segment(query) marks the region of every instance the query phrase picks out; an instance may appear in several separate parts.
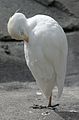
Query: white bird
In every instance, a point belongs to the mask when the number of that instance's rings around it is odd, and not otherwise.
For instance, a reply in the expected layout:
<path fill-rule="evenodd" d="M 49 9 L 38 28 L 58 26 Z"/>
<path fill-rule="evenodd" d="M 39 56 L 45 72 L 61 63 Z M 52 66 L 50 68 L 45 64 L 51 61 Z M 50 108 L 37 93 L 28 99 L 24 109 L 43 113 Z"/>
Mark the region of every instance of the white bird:
<path fill-rule="evenodd" d="M 38 84 L 49 101 L 48 106 L 51 106 L 52 94 L 52 90 L 53 90 L 56 85 L 58 89 L 58 97 L 60 97 L 63 90 L 65 77 L 66 72 L 66 68 L 67 58 L 68 48 L 67 39 L 65 34 L 61 26 L 52 18 L 48 16 L 44 15 L 36 15 L 33 17 L 27 19 L 24 14 L 20 13 L 16 13 L 9 19 L 8 24 L 8 31 L 11 37 L 15 39 L 22 40 L 24 40 L 24 46 L 25 58 L 28 66 L 33 75 L 36 80 L 37 84 Z"/>

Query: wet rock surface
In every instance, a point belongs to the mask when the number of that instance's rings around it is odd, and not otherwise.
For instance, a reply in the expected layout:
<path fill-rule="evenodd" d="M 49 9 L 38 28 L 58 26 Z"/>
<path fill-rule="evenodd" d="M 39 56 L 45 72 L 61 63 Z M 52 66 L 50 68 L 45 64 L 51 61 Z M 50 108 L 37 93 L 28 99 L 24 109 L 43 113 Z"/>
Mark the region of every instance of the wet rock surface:
<path fill-rule="evenodd" d="M 49 120 L 53 119 L 58 120 L 58 118 L 67 120 L 78 120 L 79 118 L 79 66 L 79 1 L 77 0 L 68 0 L 70 1 L 64 0 L 35 0 L 18 0 L 20 1 L 12 0 L 0 0 L 0 119 L 3 120 L 5 119 L 10 120 L 24 120 L 37 119 L 41 120 L 44 119 Z M 8 37 L 7 28 L 7 23 L 9 18 L 14 14 L 17 9 L 20 9 L 20 12 L 23 12 L 27 17 L 28 18 L 33 16 L 37 14 L 44 14 L 48 15 L 52 17 L 59 22 L 59 23 L 63 28 L 66 33 L 68 41 L 69 51 L 68 58 L 67 71 L 64 91 L 60 101 L 56 102 L 61 104 L 60 105 L 57 109 L 56 111 L 51 110 L 49 109 L 35 110 L 29 107 L 35 104 L 39 105 L 42 105 L 40 104 L 47 105 L 48 100 L 44 97 L 34 81 L 34 79 L 26 64 L 24 57 L 23 42 L 19 42 L 14 40 L 9 36 Z M 54 94 L 58 91 L 55 89 Z M 55 104 L 55 99 L 53 104 Z"/>

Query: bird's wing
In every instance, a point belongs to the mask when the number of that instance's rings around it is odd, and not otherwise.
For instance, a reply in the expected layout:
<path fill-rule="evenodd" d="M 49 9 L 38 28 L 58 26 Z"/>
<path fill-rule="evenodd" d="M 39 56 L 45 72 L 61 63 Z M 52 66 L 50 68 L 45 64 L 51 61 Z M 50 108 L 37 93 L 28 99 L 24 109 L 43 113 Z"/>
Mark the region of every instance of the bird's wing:
<path fill-rule="evenodd" d="M 67 54 L 67 40 L 65 35 L 61 27 L 59 25 L 56 29 L 56 25 L 55 27 L 48 28 L 47 30 L 40 32 L 38 39 L 40 42 L 41 47 L 42 51 L 43 54 L 46 60 L 50 63 L 51 63 L 51 65 L 53 68 L 55 72 L 56 83 L 58 88 L 58 96 L 60 96 L 62 92 L 63 89 L 65 76 L 66 70 Z M 41 39 L 40 37 L 41 35 Z"/>

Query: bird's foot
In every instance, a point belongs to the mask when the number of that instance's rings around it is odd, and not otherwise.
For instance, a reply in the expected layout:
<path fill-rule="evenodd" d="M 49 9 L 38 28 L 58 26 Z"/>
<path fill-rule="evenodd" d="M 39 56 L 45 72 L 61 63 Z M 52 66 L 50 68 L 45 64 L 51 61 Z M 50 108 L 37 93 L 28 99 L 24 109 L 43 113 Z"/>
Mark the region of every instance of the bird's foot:
<path fill-rule="evenodd" d="M 44 109 L 48 107 L 45 106 L 33 104 L 35 105 L 31 106 L 31 108 L 36 109 Z"/>
<path fill-rule="evenodd" d="M 58 104 L 51 106 L 47 106 L 37 105 L 33 104 L 35 105 L 31 106 L 31 108 L 36 109 L 47 109 L 56 110 L 57 108 L 56 107 L 60 105 Z"/>
<path fill-rule="evenodd" d="M 56 110 L 59 105 L 60 104 L 56 104 L 54 105 L 48 106 L 48 109 Z"/>

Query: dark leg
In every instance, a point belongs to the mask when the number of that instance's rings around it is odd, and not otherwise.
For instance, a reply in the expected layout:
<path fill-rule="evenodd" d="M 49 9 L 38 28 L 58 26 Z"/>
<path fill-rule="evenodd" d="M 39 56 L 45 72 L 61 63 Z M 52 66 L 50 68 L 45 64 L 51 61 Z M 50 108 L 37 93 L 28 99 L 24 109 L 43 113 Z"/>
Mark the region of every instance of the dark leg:
<path fill-rule="evenodd" d="M 54 105 L 50 104 L 52 103 L 52 93 L 51 96 L 49 98 L 48 108 L 55 110 L 58 105 L 59 107 L 59 104 Z"/>
<path fill-rule="evenodd" d="M 48 108 L 49 107 L 51 107 L 52 98 L 52 94 L 49 98 Z"/>
<path fill-rule="evenodd" d="M 52 93 L 51 96 L 50 95 L 49 100 L 48 107 L 40 105 L 35 105 L 31 106 L 31 108 L 36 109 L 46 109 L 44 108 L 49 109 L 55 110 L 58 105 L 59 107 L 59 104 L 53 105 L 54 106 L 51 105 L 52 101 Z"/>

